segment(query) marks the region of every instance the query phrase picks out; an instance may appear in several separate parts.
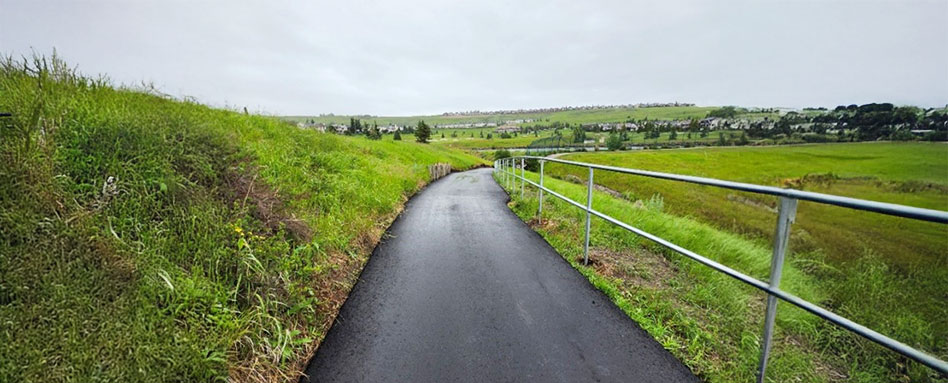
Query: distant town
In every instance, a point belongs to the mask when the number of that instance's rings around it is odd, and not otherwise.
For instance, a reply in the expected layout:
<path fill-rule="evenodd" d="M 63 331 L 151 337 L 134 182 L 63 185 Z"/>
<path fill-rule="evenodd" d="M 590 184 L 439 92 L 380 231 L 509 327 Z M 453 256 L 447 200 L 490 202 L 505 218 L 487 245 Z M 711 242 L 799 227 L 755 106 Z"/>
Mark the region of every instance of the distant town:
<path fill-rule="evenodd" d="M 917 139 L 942 141 L 948 137 L 948 115 L 945 108 L 932 108 L 924 109 L 912 106 L 896 106 L 890 103 L 873 103 L 862 105 L 841 105 L 833 109 L 821 108 L 790 109 L 782 108 L 743 108 L 730 106 L 718 108 L 694 109 L 689 118 L 626 118 L 622 121 L 588 121 L 571 123 L 541 118 L 494 119 L 498 121 L 467 122 L 430 124 L 433 130 L 477 129 L 482 138 L 484 132 L 491 132 L 502 138 L 509 138 L 521 134 L 564 129 L 575 131 L 573 137 L 579 137 L 584 132 L 618 133 L 624 140 L 625 133 L 646 132 L 645 138 L 657 139 L 664 133 L 672 133 L 669 140 L 675 140 L 680 132 L 687 137 L 706 137 L 710 131 L 724 131 L 737 132 L 745 143 L 748 138 L 784 139 L 807 142 L 858 141 L 886 139 L 891 140 L 910 140 Z M 342 134 L 390 134 L 398 132 L 412 133 L 415 127 L 409 123 L 371 124 L 357 118 L 350 118 L 350 123 L 324 123 L 310 119 L 297 122 L 299 128 Z M 642 108 L 694 107 L 694 104 L 676 102 L 603 106 L 589 106 L 493 111 L 488 112 L 476 111 L 445 113 L 441 116 L 472 116 L 493 117 L 512 114 L 549 113 L 576 110 L 631 110 Z M 458 133 L 451 133 L 454 138 Z"/>

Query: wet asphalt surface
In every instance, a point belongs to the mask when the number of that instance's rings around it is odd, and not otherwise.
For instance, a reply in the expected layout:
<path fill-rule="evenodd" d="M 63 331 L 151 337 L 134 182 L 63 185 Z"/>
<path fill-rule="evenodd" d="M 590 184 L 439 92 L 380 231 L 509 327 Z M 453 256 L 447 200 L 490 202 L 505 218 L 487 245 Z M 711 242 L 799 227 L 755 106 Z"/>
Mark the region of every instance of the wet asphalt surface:
<path fill-rule="evenodd" d="M 597 381 L 648 382 L 697 382 L 691 372 L 586 280 L 506 206 L 507 194 L 492 180 L 490 168 L 452 174 L 435 182 L 410 200 L 382 243 L 376 248 L 339 315 L 307 369 L 303 382 L 574 382 Z"/>

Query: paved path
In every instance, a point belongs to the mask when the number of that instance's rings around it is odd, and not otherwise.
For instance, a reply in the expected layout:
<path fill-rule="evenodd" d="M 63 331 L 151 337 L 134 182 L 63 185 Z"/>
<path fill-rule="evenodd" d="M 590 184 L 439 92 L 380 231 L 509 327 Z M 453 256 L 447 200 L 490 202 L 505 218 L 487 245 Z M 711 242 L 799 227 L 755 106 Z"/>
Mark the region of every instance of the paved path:
<path fill-rule="evenodd" d="M 687 368 L 650 337 L 575 270 L 543 240 L 506 207 L 507 194 L 491 179 L 491 169 L 480 169 L 453 174 L 432 184 L 411 200 L 389 231 L 390 236 L 376 249 L 339 316 L 306 371 L 313 381 L 324 382 L 571 382 L 594 381 L 655 382 L 698 381 Z"/>

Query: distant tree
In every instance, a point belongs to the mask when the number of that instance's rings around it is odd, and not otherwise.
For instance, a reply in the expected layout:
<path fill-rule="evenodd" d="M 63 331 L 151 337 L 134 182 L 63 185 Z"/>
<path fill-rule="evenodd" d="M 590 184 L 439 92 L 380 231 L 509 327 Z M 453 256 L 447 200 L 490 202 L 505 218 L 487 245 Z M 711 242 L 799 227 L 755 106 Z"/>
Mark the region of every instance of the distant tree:
<path fill-rule="evenodd" d="M 445 137 L 445 135 L 442 131 L 441 136 L 441 138 L 444 139 Z"/>
<path fill-rule="evenodd" d="M 417 142 L 422 143 L 428 143 L 431 134 L 431 130 L 429 126 L 422 120 L 418 122 L 415 132 L 415 137 Z"/>
<path fill-rule="evenodd" d="M 584 129 L 580 126 L 576 126 L 578 127 L 573 128 L 573 142 L 576 143 L 581 143 L 585 142 L 586 138 L 586 133 Z"/>
<path fill-rule="evenodd" d="M 457 131 L 452 131 L 451 136 L 453 138 L 457 138 L 458 136 Z"/>
<path fill-rule="evenodd" d="M 738 145 L 747 145 L 748 143 L 748 139 L 746 133 L 747 132 L 742 131 L 740 136 L 737 141 Z"/>
<path fill-rule="evenodd" d="M 676 140 L 677 138 L 677 131 L 673 129 L 670 134 L 668 139 L 671 141 L 672 140 Z"/>
<path fill-rule="evenodd" d="M 484 134 L 483 131 L 479 131 L 479 136 L 480 138 L 484 138 Z"/>
<path fill-rule="evenodd" d="M 737 109 L 733 106 L 726 106 L 721 108 L 716 109 L 708 113 L 708 117 L 727 118 L 733 118 L 738 114 Z"/>
<path fill-rule="evenodd" d="M 366 137 L 371 140 L 377 140 L 381 139 L 381 133 L 377 126 L 378 125 L 373 125 L 373 126 L 367 129 L 366 132 Z"/>
<path fill-rule="evenodd" d="M 509 133 L 505 132 L 503 132 L 500 134 L 500 138 L 503 139 L 508 139 L 512 137 Z"/>
<path fill-rule="evenodd" d="M 623 144 L 621 137 L 615 133 L 611 133 L 608 137 L 606 141 L 607 148 L 611 151 L 614 151 L 622 148 Z"/>
<path fill-rule="evenodd" d="M 491 138 L 492 140 L 492 134 L 490 133 L 488 133 L 486 137 L 486 139 L 490 140 Z"/>
<path fill-rule="evenodd" d="M 350 123 L 347 129 L 346 134 L 349 135 L 353 135 L 358 134 L 362 131 L 362 127 L 360 119 L 350 118 Z"/>
<path fill-rule="evenodd" d="M 718 136 L 718 145 L 723 146 L 727 145 L 727 142 L 725 137 L 723 133 L 719 133 Z"/>
<path fill-rule="evenodd" d="M 789 136 L 791 133 L 790 119 L 785 118 L 781 118 L 775 125 L 773 134 L 783 134 Z"/>
<path fill-rule="evenodd" d="M 393 140 L 396 141 L 401 141 L 402 139 L 399 131 L 397 129 L 394 133 Z"/>
<path fill-rule="evenodd" d="M 504 149 L 499 149 L 494 152 L 494 159 L 497 160 L 511 157 L 511 153 L 508 150 Z"/>

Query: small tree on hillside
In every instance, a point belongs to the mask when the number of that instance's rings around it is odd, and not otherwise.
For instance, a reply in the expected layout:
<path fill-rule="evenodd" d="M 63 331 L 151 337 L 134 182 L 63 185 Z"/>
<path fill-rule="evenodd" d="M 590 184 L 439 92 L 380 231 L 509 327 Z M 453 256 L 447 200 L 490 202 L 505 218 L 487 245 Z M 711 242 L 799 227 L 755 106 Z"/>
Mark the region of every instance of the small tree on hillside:
<path fill-rule="evenodd" d="M 362 129 L 361 121 L 359 119 L 351 118 L 350 119 L 350 123 L 347 129 L 346 134 L 349 135 L 354 135 L 360 133 Z"/>
<path fill-rule="evenodd" d="M 623 144 L 621 136 L 615 133 L 611 133 L 608 137 L 606 141 L 607 148 L 611 151 L 614 151 L 622 148 Z"/>
<path fill-rule="evenodd" d="M 381 133 L 377 127 L 375 126 L 368 128 L 366 131 L 366 137 L 371 140 L 380 140 L 381 138 Z"/>
<path fill-rule="evenodd" d="M 584 129 L 580 126 L 578 126 L 573 129 L 573 142 L 576 143 L 581 143 L 585 142 L 586 137 L 586 133 Z"/>
<path fill-rule="evenodd" d="M 677 132 L 676 130 L 672 130 L 670 134 L 668 139 L 671 141 L 672 140 L 676 140 L 677 138 Z"/>
<path fill-rule="evenodd" d="M 419 121 L 415 133 L 416 141 L 420 143 L 428 143 L 428 139 L 430 138 L 431 132 L 430 127 L 423 121 Z"/>
<path fill-rule="evenodd" d="M 393 139 L 394 141 L 398 141 L 402 140 L 400 133 L 397 129 L 394 133 Z"/>
<path fill-rule="evenodd" d="M 742 132 L 739 138 L 738 139 L 738 145 L 747 145 L 748 143 L 748 139 L 746 134 L 747 133 L 742 131 Z"/>

